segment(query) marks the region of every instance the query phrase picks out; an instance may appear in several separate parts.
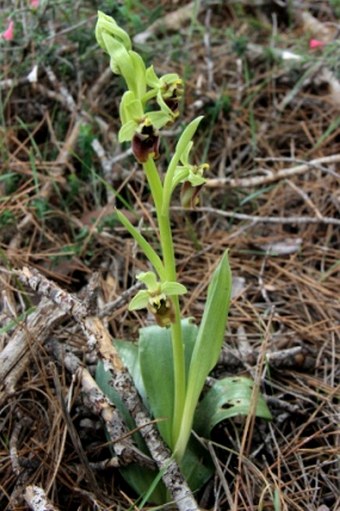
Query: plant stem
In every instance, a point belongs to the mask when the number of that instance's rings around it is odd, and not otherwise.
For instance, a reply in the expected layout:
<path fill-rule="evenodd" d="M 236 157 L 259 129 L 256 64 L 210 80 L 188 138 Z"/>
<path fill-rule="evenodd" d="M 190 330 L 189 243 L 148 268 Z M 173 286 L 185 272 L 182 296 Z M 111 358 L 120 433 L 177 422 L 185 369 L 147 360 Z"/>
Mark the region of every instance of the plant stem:
<path fill-rule="evenodd" d="M 143 167 L 146 174 L 155 204 L 159 229 L 164 268 L 165 280 L 175 282 L 177 281 L 176 271 L 175 256 L 170 222 L 169 207 L 164 210 L 163 197 L 163 190 L 156 165 L 153 159 L 150 157 Z M 175 322 L 171 324 L 171 333 L 173 354 L 174 374 L 174 407 L 172 432 L 173 430 L 172 449 L 175 445 L 179 434 L 185 399 L 186 378 L 185 375 L 185 357 L 183 344 L 179 302 L 178 296 L 172 296 L 175 313 Z"/>

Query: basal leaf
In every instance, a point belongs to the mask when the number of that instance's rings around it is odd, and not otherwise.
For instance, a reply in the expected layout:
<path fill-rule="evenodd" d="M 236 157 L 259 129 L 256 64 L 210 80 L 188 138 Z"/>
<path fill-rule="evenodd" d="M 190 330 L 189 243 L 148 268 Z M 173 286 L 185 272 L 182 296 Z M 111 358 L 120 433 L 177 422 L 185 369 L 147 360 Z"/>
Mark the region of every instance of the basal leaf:
<path fill-rule="evenodd" d="M 239 415 L 243 415 L 247 416 L 253 408 L 252 404 L 254 383 L 250 378 L 242 376 L 238 377 L 228 377 L 215 382 L 215 383 L 202 400 L 196 410 L 194 425 L 194 429 L 202 436 L 209 437 L 212 429 L 220 422 L 226 419 Z M 255 416 L 270 420 L 272 416 L 262 395 L 258 393 L 255 411 Z"/>
<path fill-rule="evenodd" d="M 153 471 L 145 467 L 134 464 L 129 465 L 121 468 L 120 472 L 126 481 L 134 490 L 140 496 L 146 495 L 152 490 L 148 498 L 149 501 L 158 504 L 163 504 L 167 498 L 166 496 L 167 492 L 161 480 L 156 486 L 154 481 L 160 477 L 158 471 Z M 96 381 L 101 389 L 111 402 L 115 405 L 123 419 L 128 429 L 133 430 L 136 428 L 135 422 L 126 408 L 119 395 L 115 390 L 110 383 L 111 377 L 109 372 L 105 370 L 103 362 L 98 362 L 96 370 Z M 138 380 L 138 371 L 136 363 L 138 353 L 136 345 L 131 342 L 118 341 L 117 347 L 131 375 Z M 133 438 L 137 446 L 141 451 L 150 456 L 147 448 L 141 435 L 138 432 L 133 434 Z M 142 383 L 139 377 L 139 385 L 135 382 L 138 391 L 142 392 Z"/>
<path fill-rule="evenodd" d="M 173 362 L 171 338 L 171 330 L 159 327 L 158 325 L 153 325 L 141 329 L 139 341 L 139 362 L 145 390 L 150 409 L 153 415 L 157 420 L 159 417 L 158 427 L 163 438 L 170 447 L 172 436 L 171 432 L 174 401 L 174 389 Z M 197 327 L 189 320 L 184 320 L 182 323 L 183 338 L 186 351 L 186 364 L 188 368 L 189 361 L 197 333 Z"/>

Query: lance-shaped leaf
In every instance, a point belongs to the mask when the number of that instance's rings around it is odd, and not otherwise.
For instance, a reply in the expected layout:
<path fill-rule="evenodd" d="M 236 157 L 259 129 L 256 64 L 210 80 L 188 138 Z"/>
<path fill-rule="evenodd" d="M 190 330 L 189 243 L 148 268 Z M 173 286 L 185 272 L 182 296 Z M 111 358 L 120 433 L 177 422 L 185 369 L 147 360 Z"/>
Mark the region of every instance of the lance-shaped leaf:
<path fill-rule="evenodd" d="M 120 210 L 116 210 L 116 213 L 119 220 L 138 244 L 158 274 L 160 278 L 164 278 L 165 273 L 163 263 L 159 256 L 148 242 L 143 236 L 131 223 Z"/>
<path fill-rule="evenodd" d="M 195 409 L 207 376 L 217 362 L 223 341 L 230 301 L 232 280 L 227 251 L 225 252 L 214 273 L 208 289 L 207 299 L 194 350 L 192 355 L 188 378 L 187 389 L 182 421 L 178 430 L 178 434 L 175 452 L 179 460 L 183 456 L 191 431 Z"/>

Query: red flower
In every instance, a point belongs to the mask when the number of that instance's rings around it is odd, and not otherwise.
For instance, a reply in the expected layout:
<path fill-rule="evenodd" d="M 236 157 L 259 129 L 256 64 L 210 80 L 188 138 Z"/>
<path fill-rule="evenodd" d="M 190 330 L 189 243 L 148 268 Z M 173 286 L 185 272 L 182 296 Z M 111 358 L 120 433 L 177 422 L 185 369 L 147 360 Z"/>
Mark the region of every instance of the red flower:
<path fill-rule="evenodd" d="M 309 44 L 309 48 L 313 50 L 314 49 L 320 48 L 326 45 L 327 44 L 323 41 L 316 39 L 310 39 Z"/>
<path fill-rule="evenodd" d="M 1 34 L 1 37 L 7 41 L 12 41 L 14 37 L 14 22 L 11 20 L 8 25 L 7 29 Z"/>

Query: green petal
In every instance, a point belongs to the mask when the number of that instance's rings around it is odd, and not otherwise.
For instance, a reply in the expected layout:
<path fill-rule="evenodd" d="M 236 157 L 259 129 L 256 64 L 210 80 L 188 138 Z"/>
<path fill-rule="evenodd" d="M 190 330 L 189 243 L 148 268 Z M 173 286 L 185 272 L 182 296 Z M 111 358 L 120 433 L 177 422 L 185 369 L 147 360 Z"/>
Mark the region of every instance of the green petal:
<path fill-rule="evenodd" d="M 130 311 L 142 309 L 147 307 L 149 300 L 149 294 L 147 290 L 141 290 L 137 292 L 137 293 L 132 299 L 129 304 L 128 309 Z"/>
<path fill-rule="evenodd" d="M 185 286 L 179 283 L 175 282 L 165 282 L 161 284 L 161 292 L 162 292 L 167 296 L 181 295 L 186 294 L 187 290 Z"/>

